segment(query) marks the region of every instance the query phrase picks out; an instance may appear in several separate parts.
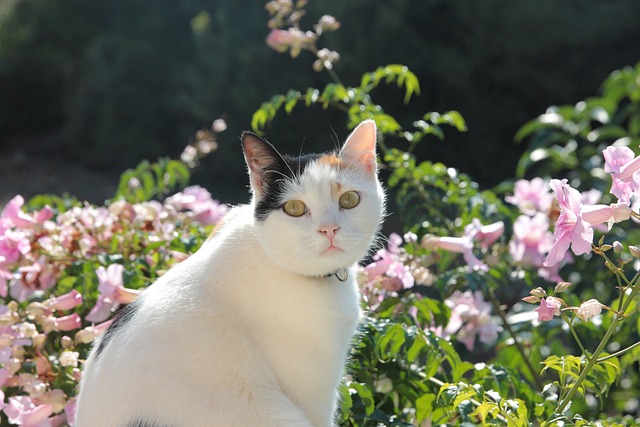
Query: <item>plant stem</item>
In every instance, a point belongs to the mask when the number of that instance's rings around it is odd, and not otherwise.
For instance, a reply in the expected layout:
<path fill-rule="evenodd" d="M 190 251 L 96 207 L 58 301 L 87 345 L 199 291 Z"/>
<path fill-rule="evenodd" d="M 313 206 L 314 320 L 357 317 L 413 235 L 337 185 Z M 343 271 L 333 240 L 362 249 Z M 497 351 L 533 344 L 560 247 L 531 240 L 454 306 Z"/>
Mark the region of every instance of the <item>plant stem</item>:
<path fill-rule="evenodd" d="M 563 413 L 565 409 L 592 368 L 598 361 L 598 355 L 602 352 L 617 328 L 619 322 L 625 317 L 625 313 L 631 303 L 634 299 L 638 291 L 638 287 L 633 287 L 628 299 L 624 303 L 624 305 L 618 314 L 616 314 L 612 322 L 605 335 L 596 349 L 593 353 L 587 364 L 576 381 L 571 388 L 569 392 L 559 404 L 555 413 Z"/>
<path fill-rule="evenodd" d="M 496 296 L 491 288 L 489 291 L 489 297 L 492 304 L 494 308 L 498 314 L 505 328 L 508 332 L 514 341 L 518 350 L 522 357 L 522 358 L 531 374 L 539 390 L 542 390 L 543 386 L 542 382 L 537 372 L 533 367 L 530 362 L 525 350 L 522 344 L 508 322 L 505 314 L 500 307 L 500 303 Z"/>
<path fill-rule="evenodd" d="M 590 358 L 587 351 L 583 345 L 576 332 L 574 328 L 573 327 L 573 316 L 571 320 L 568 320 L 566 315 L 563 312 L 562 317 L 565 321 L 569 327 L 570 330 L 582 352 L 589 361 L 589 357 Z"/>
<path fill-rule="evenodd" d="M 624 349 L 612 354 L 603 357 L 598 359 L 597 362 L 599 363 L 614 357 L 617 357 L 636 347 L 640 345 L 640 341 Z"/>

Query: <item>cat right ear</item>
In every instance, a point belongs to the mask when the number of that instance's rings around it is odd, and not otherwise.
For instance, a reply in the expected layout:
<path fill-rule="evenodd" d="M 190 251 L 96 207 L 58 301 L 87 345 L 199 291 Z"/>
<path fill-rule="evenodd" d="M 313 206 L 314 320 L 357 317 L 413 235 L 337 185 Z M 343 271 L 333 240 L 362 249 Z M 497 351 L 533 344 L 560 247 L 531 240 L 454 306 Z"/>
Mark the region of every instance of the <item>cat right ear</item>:
<path fill-rule="evenodd" d="M 272 180 L 277 178 L 284 166 L 284 161 L 278 151 L 267 141 L 250 132 L 243 132 L 241 138 L 244 155 L 249 171 L 251 186 L 256 195 L 261 196 Z"/>

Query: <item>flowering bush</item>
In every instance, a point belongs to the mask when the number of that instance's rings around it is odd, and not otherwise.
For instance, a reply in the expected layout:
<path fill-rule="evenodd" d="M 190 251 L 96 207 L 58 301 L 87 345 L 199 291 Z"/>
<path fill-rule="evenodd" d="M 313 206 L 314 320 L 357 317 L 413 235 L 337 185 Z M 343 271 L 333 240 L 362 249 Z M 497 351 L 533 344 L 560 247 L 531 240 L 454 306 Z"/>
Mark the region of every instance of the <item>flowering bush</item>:
<path fill-rule="evenodd" d="M 522 127 L 516 138 L 529 138 L 530 147 L 516 169 L 517 180 L 483 191 L 466 175 L 436 162 L 420 161 L 412 154 L 417 144 L 444 138 L 444 127 L 466 132 L 466 122 L 458 112 L 425 113 L 406 129 L 373 101 L 372 90 L 381 84 L 395 83 L 403 90 L 405 103 L 421 92 L 417 77 L 402 65 L 388 65 L 363 75 L 359 85 L 343 85 L 336 76 L 338 53 L 316 48 L 322 34 L 341 27 L 334 18 L 324 15 L 311 31 L 301 30 L 305 1 L 275 0 L 266 5 L 272 16 L 267 43 L 278 51 L 289 51 L 293 58 L 308 50 L 316 57 L 315 69 L 328 71 L 333 81 L 321 89 L 291 90 L 264 103 L 251 119 L 255 132 L 265 132 L 276 113 L 315 103 L 345 111 L 348 129 L 364 118 L 374 118 L 382 134 L 380 149 L 384 177 L 393 196 L 403 235 L 395 234 L 360 267 L 359 280 L 369 315 L 354 343 L 349 371 L 340 390 L 342 401 L 338 422 L 343 426 L 505 425 L 509 426 L 638 425 L 640 413 L 638 289 L 640 254 L 637 229 L 640 158 L 633 150 L 640 136 L 640 66 L 614 72 L 603 86 L 603 95 L 571 106 L 555 107 Z M 201 131 L 178 160 L 147 161 L 122 175 L 117 194 L 103 206 L 86 205 L 70 198 L 39 196 L 27 202 L 17 195 L 0 212 L 0 411 L 0 425 L 72 426 L 75 389 L 91 342 L 108 326 L 114 313 L 164 272 L 196 250 L 228 209 L 201 187 L 187 186 L 191 168 L 216 147 L 214 134 L 224 129 L 224 123 L 216 120 L 213 131 Z"/>
<path fill-rule="evenodd" d="M 81 363 L 87 356 L 91 343 L 109 324 L 114 313 L 120 305 L 131 303 L 142 289 L 174 264 L 184 259 L 199 246 L 219 219 L 225 214 L 227 206 L 216 202 L 204 188 L 192 186 L 165 199 L 163 203 L 152 201 L 127 202 L 123 199 L 113 200 L 101 207 L 54 198 L 38 197 L 28 207 L 20 195 L 9 201 L 0 214 L 0 295 L 5 301 L 0 307 L 0 367 L 2 425 L 15 424 L 26 426 L 60 426 L 72 423 L 76 388 L 80 375 Z M 31 209 L 33 204 L 49 203 L 40 209 Z"/>

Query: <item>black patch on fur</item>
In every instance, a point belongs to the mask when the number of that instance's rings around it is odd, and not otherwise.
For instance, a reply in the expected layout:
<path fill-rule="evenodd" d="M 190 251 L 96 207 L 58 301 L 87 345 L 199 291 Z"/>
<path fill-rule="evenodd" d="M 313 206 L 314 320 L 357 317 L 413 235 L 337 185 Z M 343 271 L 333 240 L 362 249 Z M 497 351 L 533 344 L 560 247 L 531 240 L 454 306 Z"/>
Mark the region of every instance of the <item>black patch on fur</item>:
<path fill-rule="evenodd" d="M 291 157 L 283 154 L 284 165 L 280 165 L 274 164 L 272 169 L 274 172 L 266 172 L 264 178 L 266 182 L 265 190 L 262 196 L 256 205 L 255 216 L 258 221 L 264 221 L 271 212 L 282 209 L 282 205 L 285 200 L 282 199 L 283 192 L 287 181 L 295 181 L 301 176 L 308 164 L 322 155 L 316 154 L 311 154 L 298 157 Z"/>
<path fill-rule="evenodd" d="M 97 359 L 113 337 L 119 330 L 124 328 L 134 316 L 139 306 L 138 299 L 123 308 L 115 315 L 114 320 L 103 334 L 96 349 L 96 359 Z"/>
<path fill-rule="evenodd" d="M 165 424 L 160 424 L 153 421 L 143 420 L 134 420 L 136 421 L 131 421 L 127 423 L 125 427 L 170 427 L 169 425 Z"/>

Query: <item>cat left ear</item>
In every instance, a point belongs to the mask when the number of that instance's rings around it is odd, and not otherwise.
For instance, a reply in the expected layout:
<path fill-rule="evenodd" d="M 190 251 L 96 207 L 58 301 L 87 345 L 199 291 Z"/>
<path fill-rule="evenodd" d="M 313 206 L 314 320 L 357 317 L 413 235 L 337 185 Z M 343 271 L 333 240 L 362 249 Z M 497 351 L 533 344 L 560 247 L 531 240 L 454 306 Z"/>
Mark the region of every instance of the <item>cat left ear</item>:
<path fill-rule="evenodd" d="M 243 150 L 246 163 L 249 169 L 251 185 L 254 191 L 259 195 L 263 194 L 271 181 L 277 178 L 277 173 L 269 173 L 280 171 L 284 168 L 284 161 L 278 151 L 267 141 L 250 132 L 243 132 L 241 137 Z"/>
<path fill-rule="evenodd" d="M 347 139 L 339 154 L 341 158 L 347 162 L 347 164 L 355 165 L 365 170 L 371 174 L 375 174 L 377 170 L 376 152 L 377 132 L 376 125 L 373 120 L 365 120 L 357 126 Z"/>

